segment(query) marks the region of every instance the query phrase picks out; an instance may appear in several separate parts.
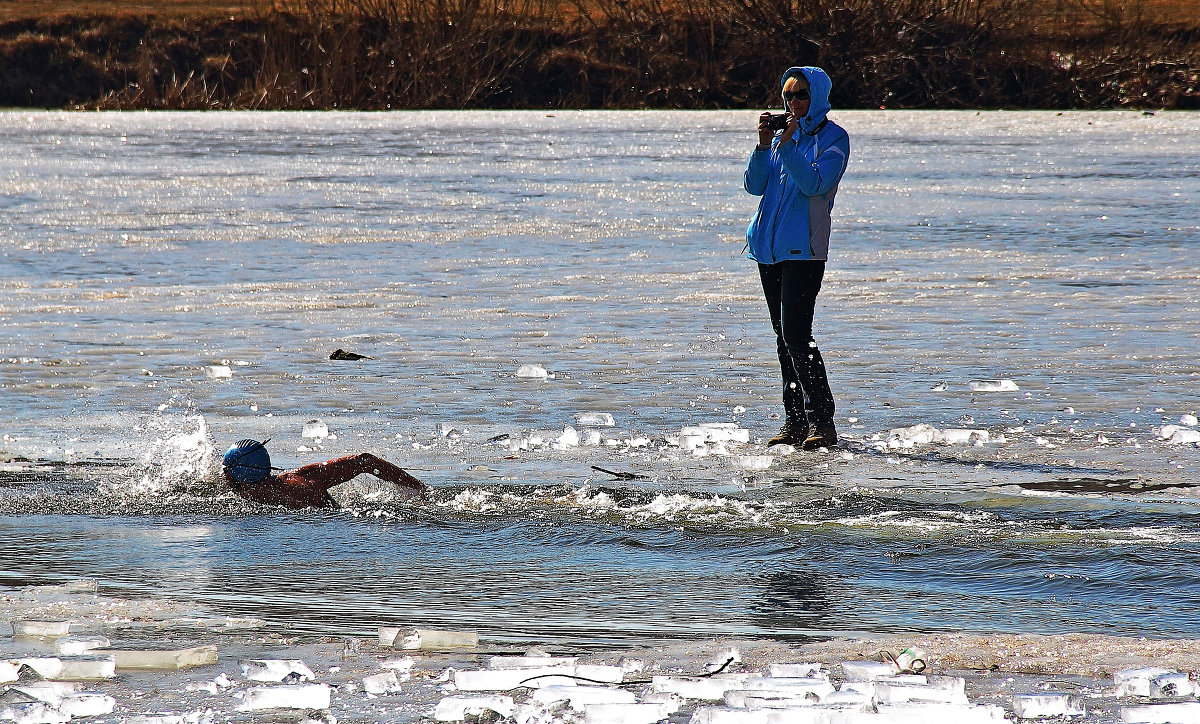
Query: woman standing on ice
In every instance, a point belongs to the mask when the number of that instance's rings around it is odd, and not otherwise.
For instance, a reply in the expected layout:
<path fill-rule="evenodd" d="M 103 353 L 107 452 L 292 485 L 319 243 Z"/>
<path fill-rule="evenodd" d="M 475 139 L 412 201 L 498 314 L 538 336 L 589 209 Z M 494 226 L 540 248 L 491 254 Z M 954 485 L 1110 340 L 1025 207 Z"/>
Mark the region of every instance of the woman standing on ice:
<path fill-rule="evenodd" d="M 791 67 L 782 75 L 781 88 L 787 115 L 786 127 L 777 133 L 771 129 L 771 113 L 762 113 L 757 127 L 759 142 L 750 158 L 744 176 L 745 191 L 762 198 L 747 230 L 749 257 L 758 263 L 760 276 L 778 346 L 786 420 L 779 433 L 767 443 L 799 445 L 806 449 L 832 446 L 838 441 L 834 421 L 834 403 L 823 361 L 812 334 L 814 310 L 827 259 L 834 196 L 849 159 L 849 140 L 846 131 L 827 118 L 831 82 L 824 70 L 816 67 Z"/>

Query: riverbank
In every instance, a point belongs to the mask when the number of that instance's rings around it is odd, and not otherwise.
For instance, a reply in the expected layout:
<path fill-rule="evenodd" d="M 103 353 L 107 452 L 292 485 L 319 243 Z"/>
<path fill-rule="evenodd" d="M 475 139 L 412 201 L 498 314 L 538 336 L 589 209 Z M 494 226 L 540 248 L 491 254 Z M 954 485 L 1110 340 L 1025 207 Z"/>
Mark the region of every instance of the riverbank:
<path fill-rule="evenodd" d="M 1136 683 L 1114 687 L 1114 672 L 1152 666 L 1186 673 L 1200 668 L 1200 641 L 1080 635 L 1036 636 L 944 634 L 832 640 L 792 645 L 768 640 L 662 641 L 611 652 L 532 649 L 491 641 L 458 650 L 402 649 L 366 638 L 303 636 L 253 618 L 232 618 L 172 601 L 125 598 L 98 591 L 95 581 L 79 580 L 60 585 L 0 589 L 0 663 L 22 662 L 3 683 L 5 707 L 19 720 L 51 721 L 58 711 L 92 716 L 89 721 L 218 721 L 256 717 L 298 717 L 310 721 L 428 721 L 437 712 L 439 720 L 461 720 L 475 702 L 525 722 L 623 721 L 750 721 L 765 692 L 750 696 L 706 691 L 771 684 L 775 698 L 788 687 L 813 686 L 831 700 L 814 704 L 849 721 L 869 721 L 934 707 L 949 715 L 994 719 L 1036 702 L 1027 695 L 1057 692 L 1086 712 L 1085 721 L 1115 721 L 1132 708 L 1194 702 L 1194 695 L 1138 694 Z M 910 677 L 901 685 L 853 681 L 863 674 L 845 662 L 880 661 L 879 651 L 896 651 L 915 645 L 927 652 L 926 682 Z M 572 689 L 551 689 L 486 683 L 523 674 L 505 675 L 502 668 L 539 664 L 611 679 L 604 687 L 582 680 Z M 572 711 L 564 700 L 638 700 L 646 709 L 627 710 L 617 719 L 603 719 L 604 709 Z M 120 662 L 112 672 L 88 676 L 51 672 L 56 661 L 68 661 L 76 668 L 111 656 Z M 28 621 L 55 621 L 70 632 L 37 637 L 11 636 Z M 192 652 L 152 667 L 139 666 L 134 655 L 105 651 L 141 651 Z M 834 686 L 845 692 L 871 689 L 870 702 L 832 704 Z M 948 698 L 927 704 L 873 701 L 899 697 L 902 687 L 906 695 Z M 800 667 L 786 665 L 813 664 L 816 678 L 796 678 Z M 793 703 L 813 712 L 814 695 Z M 661 717 L 648 709 L 661 705 Z"/>
<path fill-rule="evenodd" d="M 472 3 L 297 2 L 266 10 L 192 15 L 111 13 L 61 14 L 16 18 L 0 23 L 0 106 L 95 109 L 289 109 L 572 108 L 758 108 L 776 104 L 775 77 L 792 63 L 822 65 L 834 75 L 833 105 L 842 108 L 1200 108 L 1200 20 L 1135 2 L 1118 8 L 1085 0 L 1045 7 L 1027 0 L 858 0 L 805 4 L 727 0 L 664 4 L 651 0 L 588 3 L 573 10 L 545 0 L 525 0 L 500 7 Z"/>

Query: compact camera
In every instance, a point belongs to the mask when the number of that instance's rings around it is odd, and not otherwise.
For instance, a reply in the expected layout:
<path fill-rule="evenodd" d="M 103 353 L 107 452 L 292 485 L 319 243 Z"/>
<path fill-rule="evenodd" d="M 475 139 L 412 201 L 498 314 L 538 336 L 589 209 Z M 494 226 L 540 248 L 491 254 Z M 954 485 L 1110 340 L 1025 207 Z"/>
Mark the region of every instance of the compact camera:
<path fill-rule="evenodd" d="M 784 113 L 785 114 L 768 114 L 767 125 L 768 129 L 775 131 L 782 130 L 786 128 L 788 124 L 788 114 Z"/>

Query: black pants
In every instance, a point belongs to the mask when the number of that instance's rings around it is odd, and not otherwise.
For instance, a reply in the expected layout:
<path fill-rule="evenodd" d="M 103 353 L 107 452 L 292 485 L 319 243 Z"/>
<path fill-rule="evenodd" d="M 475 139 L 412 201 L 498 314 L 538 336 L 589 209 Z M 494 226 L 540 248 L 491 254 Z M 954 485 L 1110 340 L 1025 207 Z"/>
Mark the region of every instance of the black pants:
<path fill-rule="evenodd" d="M 759 264 L 760 276 L 773 327 L 777 337 L 778 351 L 783 383 L 783 403 L 788 420 L 807 421 L 817 427 L 833 424 L 834 402 L 822 357 L 812 333 L 815 302 L 820 289 L 826 262 L 814 260 L 789 260 L 770 265 Z"/>

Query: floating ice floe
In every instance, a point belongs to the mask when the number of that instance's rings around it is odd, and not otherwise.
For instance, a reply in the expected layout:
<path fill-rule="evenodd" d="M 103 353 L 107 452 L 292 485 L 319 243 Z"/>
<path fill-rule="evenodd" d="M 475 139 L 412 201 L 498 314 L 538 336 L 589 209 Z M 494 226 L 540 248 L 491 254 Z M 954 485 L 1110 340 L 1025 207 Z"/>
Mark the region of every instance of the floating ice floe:
<path fill-rule="evenodd" d="M 230 379 L 232 376 L 232 370 L 230 366 L 226 365 L 210 365 L 204 367 L 204 373 L 206 378 L 211 379 Z"/>
<path fill-rule="evenodd" d="M 538 379 L 547 379 L 549 375 L 548 371 L 540 365 L 534 364 L 521 364 L 514 375 L 519 378 Z"/>
<path fill-rule="evenodd" d="M 615 425 L 615 421 L 612 414 L 605 412 L 582 412 L 575 415 L 576 423 L 582 426 L 605 427 L 611 427 Z"/>
<path fill-rule="evenodd" d="M 302 438 L 318 440 L 328 438 L 330 434 L 329 429 L 326 423 L 318 419 L 314 419 L 304 423 L 302 430 Z"/>
<path fill-rule="evenodd" d="M 1200 420 L 1195 415 L 1189 414 L 1185 414 L 1180 417 L 1180 423 L 1190 427 L 1195 427 L 1200 424 Z"/>
<path fill-rule="evenodd" d="M 1028 694 L 1014 694 L 1012 698 L 1013 709 L 1016 717 L 1024 719 L 1055 717 L 1070 717 L 1086 715 L 1086 711 L 1080 702 L 1075 698 L 1065 693 L 1052 692 Z"/>
<path fill-rule="evenodd" d="M 1018 391 L 1019 387 L 1013 380 L 1007 379 L 1000 379 L 996 380 L 971 380 L 968 384 L 969 389 L 974 392 L 995 392 Z"/>
<path fill-rule="evenodd" d="M 236 708 L 240 711 L 254 711 L 272 709 L 288 709 L 298 710 L 313 709 L 322 710 L 330 708 L 331 698 L 331 688 L 325 684 L 298 684 L 251 688 L 245 693 L 242 703 Z"/>

